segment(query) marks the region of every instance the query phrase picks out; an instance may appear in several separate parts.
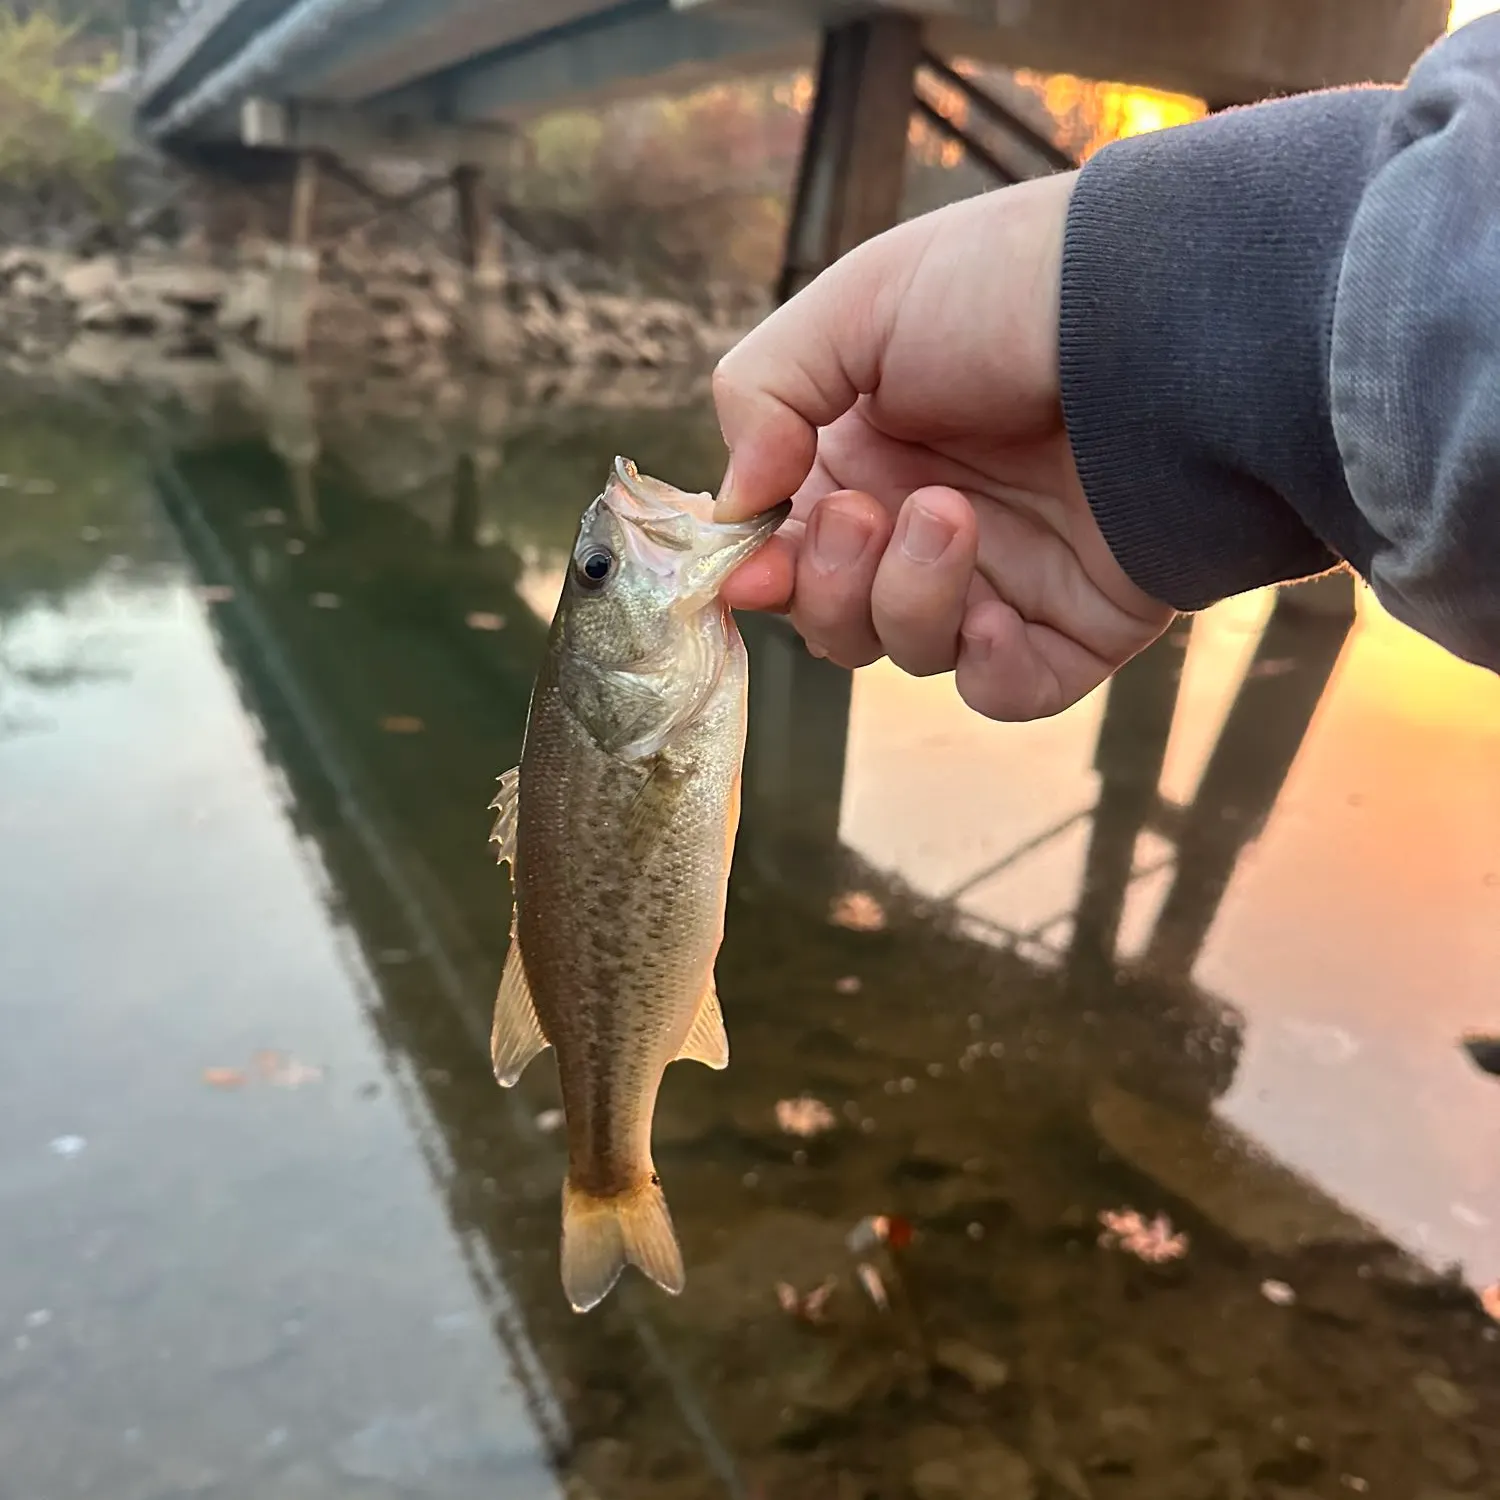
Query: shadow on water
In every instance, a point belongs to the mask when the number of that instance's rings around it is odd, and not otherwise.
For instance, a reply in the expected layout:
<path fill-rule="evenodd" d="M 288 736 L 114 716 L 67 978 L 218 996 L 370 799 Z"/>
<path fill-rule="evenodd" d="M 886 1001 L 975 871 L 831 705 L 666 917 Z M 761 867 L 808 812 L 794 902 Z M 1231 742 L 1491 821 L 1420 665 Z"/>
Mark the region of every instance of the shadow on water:
<path fill-rule="evenodd" d="M 753 688 L 743 821 L 719 980 L 734 1054 L 728 1073 L 672 1069 L 657 1113 L 657 1155 L 690 1268 L 687 1292 L 673 1301 L 632 1279 L 587 1319 L 566 1309 L 555 1268 L 561 1151 L 553 1075 L 544 1062 L 502 1094 L 487 1070 L 489 1009 L 508 934 L 508 884 L 484 843 L 493 778 L 517 759 L 528 693 L 574 520 L 617 450 L 685 484 L 712 484 L 716 440 L 705 412 L 537 414 L 504 406 L 410 464 L 337 438 L 293 389 L 266 438 L 204 436 L 152 457 L 150 486 L 210 605 L 214 639 L 304 844 L 315 853 L 330 914 L 359 949 L 369 1024 L 537 1440 L 570 1496 L 1082 1497 L 1202 1500 L 1363 1493 L 1426 1500 L 1500 1493 L 1500 1402 L 1494 1331 L 1462 1277 L 1425 1269 L 1367 1204 L 1345 1205 L 1255 1143 L 1223 1114 L 1259 1022 L 1204 978 L 1204 952 L 1248 851 L 1279 816 L 1288 779 L 1338 682 L 1355 617 L 1352 589 L 1337 579 L 1275 597 L 1185 798 L 1162 791 L 1200 621 L 1185 621 L 1123 671 L 1071 734 L 1093 736 L 1081 805 L 925 882 L 859 848 L 848 776 L 871 742 L 858 732 L 862 706 L 898 689 L 810 658 L 779 620 L 745 619 Z M 1187 1253 L 1151 1260 L 1101 1242 L 1101 1213 L 1165 1214 Z M 1007 879 L 1049 895 L 1028 869 L 1072 846 L 1077 874 L 1058 911 L 969 899 Z M 935 758 L 906 766 L 912 778 L 944 776 Z"/>

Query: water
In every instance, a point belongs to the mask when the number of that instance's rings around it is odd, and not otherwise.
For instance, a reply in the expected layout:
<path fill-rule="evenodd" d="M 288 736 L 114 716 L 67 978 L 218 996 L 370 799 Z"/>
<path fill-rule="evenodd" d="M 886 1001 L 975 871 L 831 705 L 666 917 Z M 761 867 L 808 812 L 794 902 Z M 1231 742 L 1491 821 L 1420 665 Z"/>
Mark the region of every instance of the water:
<path fill-rule="evenodd" d="M 1039 726 L 992 726 L 963 711 L 948 685 L 873 668 L 854 679 L 804 655 L 778 621 L 748 621 L 755 683 L 743 826 L 719 979 L 734 1058 L 728 1073 L 674 1067 L 658 1110 L 657 1153 L 690 1271 L 681 1300 L 631 1279 L 586 1319 L 570 1313 L 557 1285 L 558 1095 L 545 1059 L 508 1095 L 490 1080 L 484 1038 L 506 942 L 508 885 L 485 847 L 494 777 L 517 758 L 527 693 L 574 521 L 618 450 L 682 484 L 714 483 L 718 442 L 705 408 L 627 388 L 593 409 L 539 408 L 495 392 L 402 416 L 378 392 L 308 391 L 278 375 L 249 400 L 217 390 L 165 406 L 8 397 L 0 437 L 0 1467 L 3 1500 L 593 1496 L 1195 1500 L 1364 1494 L 1414 1500 L 1500 1494 L 1500 1342 L 1473 1293 L 1500 1278 L 1500 1084 L 1467 1060 L 1462 1034 L 1500 1028 L 1500 684 L 1426 646 L 1334 585 L 1234 602 L 1177 631 L 1090 702 Z M 1154 1264 L 1101 1242 L 1100 1214 L 1138 1212 L 1186 1253 Z"/>

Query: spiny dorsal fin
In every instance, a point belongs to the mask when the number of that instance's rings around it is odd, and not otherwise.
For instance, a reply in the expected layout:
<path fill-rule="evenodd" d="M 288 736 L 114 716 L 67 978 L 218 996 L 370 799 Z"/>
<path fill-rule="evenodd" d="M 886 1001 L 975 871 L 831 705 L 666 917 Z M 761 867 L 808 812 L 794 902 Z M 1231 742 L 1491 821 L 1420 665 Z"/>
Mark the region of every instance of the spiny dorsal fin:
<path fill-rule="evenodd" d="M 496 1001 L 491 1042 L 492 1061 L 496 1078 L 500 1085 L 507 1088 L 515 1084 L 530 1061 L 550 1044 L 544 1033 L 532 998 L 518 936 L 513 926 L 511 940 Z"/>
<path fill-rule="evenodd" d="M 729 1060 L 729 1044 L 720 1006 L 713 981 L 711 980 L 701 1000 L 686 1039 L 674 1060 L 696 1060 L 717 1071 L 727 1068 Z"/>
<path fill-rule="evenodd" d="M 511 862 L 514 867 L 518 810 L 519 766 L 504 773 L 499 779 L 499 790 L 489 807 L 498 813 L 490 838 L 497 846 L 497 863 Z"/>

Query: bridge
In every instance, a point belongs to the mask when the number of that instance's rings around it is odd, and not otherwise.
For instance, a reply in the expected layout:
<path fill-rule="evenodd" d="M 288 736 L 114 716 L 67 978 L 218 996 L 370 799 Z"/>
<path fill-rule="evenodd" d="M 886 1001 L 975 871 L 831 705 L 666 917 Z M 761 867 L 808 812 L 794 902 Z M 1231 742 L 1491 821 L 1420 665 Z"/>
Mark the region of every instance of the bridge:
<path fill-rule="evenodd" d="M 1397 80 L 1446 25 L 1448 0 L 1111 0 L 546 0 L 191 0 L 150 46 L 137 91 L 135 126 L 142 138 L 185 155 L 224 145 L 277 155 L 296 164 L 282 257 L 273 268 L 280 311 L 267 342 L 289 354 L 300 350 L 317 264 L 310 245 L 319 161 L 406 157 L 451 169 L 472 293 L 468 329 L 480 363 L 504 364 L 503 268 L 486 205 L 486 173 L 503 171 L 515 129 L 541 113 L 805 67 L 817 76 L 777 296 L 789 296 L 833 260 L 898 218 L 908 122 L 915 109 L 1005 181 L 1071 166 L 1036 127 L 950 66 L 958 58 L 1194 93 L 1213 108 L 1339 83 Z M 956 87 L 1010 144 L 996 152 L 943 114 L 917 85 L 924 72 Z"/>

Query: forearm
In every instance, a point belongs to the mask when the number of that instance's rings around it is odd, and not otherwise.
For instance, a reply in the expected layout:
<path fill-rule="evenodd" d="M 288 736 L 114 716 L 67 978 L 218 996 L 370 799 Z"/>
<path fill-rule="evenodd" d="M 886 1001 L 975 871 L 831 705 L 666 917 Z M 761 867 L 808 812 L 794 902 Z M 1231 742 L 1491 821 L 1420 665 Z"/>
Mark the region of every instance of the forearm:
<path fill-rule="evenodd" d="M 1065 246 L 1061 316 L 1061 379 L 1068 429 L 1089 502 L 1117 558 L 1140 587 L 1178 608 L 1199 608 L 1232 592 L 1315 573 L 1345 558 L 1393 612 L 1459 654 L 1500 668 L 1500 297 L 1500 16 L 1446 38 L 1419 63 L 1404 89 L 1340 90 L 1267 104 L 1109 146 L 1084 167 L 1074 191 Z"/>

